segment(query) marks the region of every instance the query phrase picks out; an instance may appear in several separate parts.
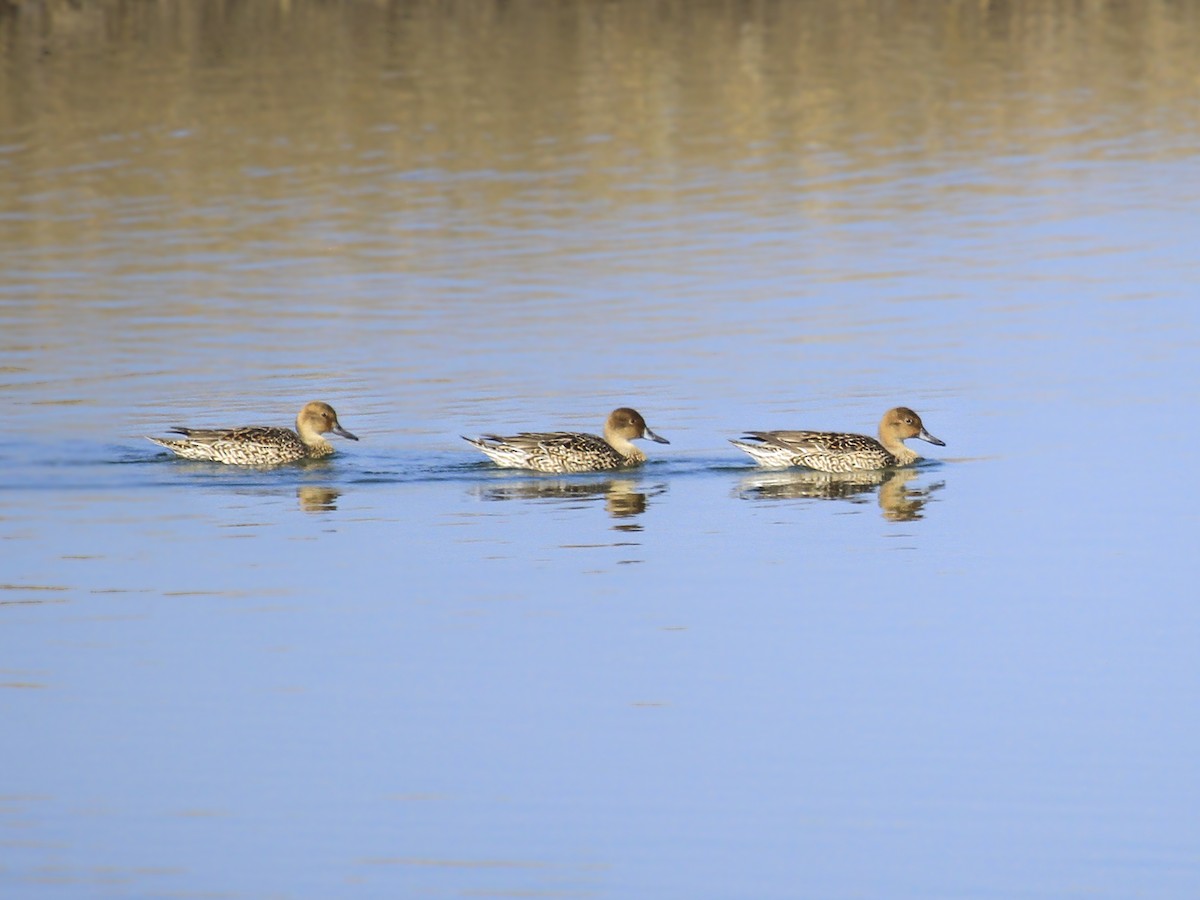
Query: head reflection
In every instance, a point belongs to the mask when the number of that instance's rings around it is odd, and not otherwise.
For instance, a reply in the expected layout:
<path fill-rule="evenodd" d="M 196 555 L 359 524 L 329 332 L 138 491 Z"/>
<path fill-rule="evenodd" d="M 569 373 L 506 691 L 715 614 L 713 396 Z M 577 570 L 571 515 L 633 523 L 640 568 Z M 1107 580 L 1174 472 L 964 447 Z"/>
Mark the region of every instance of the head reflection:
<path fill-rule="evenodd" d="M 858 504 L 868 503 L 872 494 L 877 494 L 877 501 L 884 518 L 890 521 L 911 521 L 923 518 L 925 505 L 933 494 L 945 485 L 941 481 L 924 486 L 910 485 L 921 473 L 920 469 L 904 468 L 844 473 L 830 473 L 801 469 L 756 473 L 743 477 L 738 488 L 738 495 L 744 499 L 810 499 L 841 500 Z"/>
<path fill-rule="evenodd" d="M 297 488 L 297 496 L 301 510 L 308 512 L 332 511 L 337 509 L 337 501 L 341 492 L 335 488 L 327 486 L 309 485 L 303 485 Z"/>

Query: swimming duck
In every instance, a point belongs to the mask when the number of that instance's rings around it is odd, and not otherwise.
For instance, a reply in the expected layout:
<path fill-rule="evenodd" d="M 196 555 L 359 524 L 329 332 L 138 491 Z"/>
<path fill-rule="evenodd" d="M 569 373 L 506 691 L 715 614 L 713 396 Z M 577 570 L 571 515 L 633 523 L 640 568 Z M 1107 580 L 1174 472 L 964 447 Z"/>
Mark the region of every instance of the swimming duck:
<path fill-rule="evenodd" d="M 665 445 L 670 442 L 651 431 L 641 414 L 630 408 L 623 407 L 613 411 L 606 420 L 603 438 L 593 434 L 568 432 L 522 433 L 511 436 L 485 435 L 478 439 L 462 438 L 484 453 L 501 467 L 529 469 L 543 472 L 568 473 L 607 470 L 639 465 L 647 460 L 645 454 L 630 442 L 642 437 Z"/>
<path fill-rule="evenodd" d="M 921 458 L 915 451 L 909 449 L 902 441 L 915 437 L 939 446 L 945 446 L 944 442 L 930 434 L 925 428 L 918 414 L 907 407 L 896 407 L 884 414 L 879 426 L 879 440 L 861 434 L 808 431 L 750 431 L 740 440 L 731 440 L 733 444 L 753 457 L 759 465 L 770 468 L 797 466 L 833 473 L 881 469 L 912 464 Z"/>
<path fill-rule="evenodd" d="M 281 427 L 251 426 L 223 429 L 197 429 L 182 427 L 171 428 L 170 432 L 184 435 L 181 439 L 146 437 L 151 441 L 186 459 L 211 461 L 237 465 L 272 465 L 328 456 L 336 451 L 321 435 L 331 432 L 357 442 L 357 437 L 341 427 L 334 409 L 324 402 L 314 401 L 306 404 L 296 417 L 296 431 Z"/>

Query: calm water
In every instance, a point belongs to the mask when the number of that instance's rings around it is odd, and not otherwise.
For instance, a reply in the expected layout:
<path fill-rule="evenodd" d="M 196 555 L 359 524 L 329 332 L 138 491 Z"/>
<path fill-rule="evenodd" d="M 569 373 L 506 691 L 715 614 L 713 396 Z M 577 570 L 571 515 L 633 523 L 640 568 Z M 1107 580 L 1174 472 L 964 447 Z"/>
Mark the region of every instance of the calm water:
<path fill-rule="evenodd" d="M 1200 610 L 1194 597 L 1200 268 L 1200 4 L 967 4 L 614 2 L 70 4 L 0 4 L 0 701 L 0 897 L 482 897 L 705 898 L 1194 897 L 1200 894 Z M 911 404 L 945 443 L 920 468 L 854 484 L 755 469 L 725 440 L 750 427 L 872 430 L 884 408 Z M 598 428 L 611 407 L 630 404 L 669 440 L 640 472 L 556 478 L 496 470 L 458 438 L 495 429 Z M 326 399 L 360 438 L 331 460 L 259 473 L 169 459 L 141 437 L 177 425 L 288 424 L 306 399 Z"/>

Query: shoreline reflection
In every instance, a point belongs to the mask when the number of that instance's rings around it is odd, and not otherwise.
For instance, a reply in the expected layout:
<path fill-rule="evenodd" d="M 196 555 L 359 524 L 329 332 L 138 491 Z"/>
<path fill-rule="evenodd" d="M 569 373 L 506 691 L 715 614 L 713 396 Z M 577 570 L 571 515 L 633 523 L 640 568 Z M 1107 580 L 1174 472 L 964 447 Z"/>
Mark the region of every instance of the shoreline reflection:
<path fill-rule="evenodd" d="M 908 468 L 848 473 L 831 473 L 798 469 L 782 471 L 757 472 L 742 478 L 735 494 L 741 499 L 758 500 L 814 499 L 823 500 L 842 500 L 859 505 L 867 503 L 870 495 L 877 494 L 878 505 L 884 518 L 890 521 L 914 521 L 924 517 L 924 507 L 934 493 L 944 487 L 944 480 L 920 486 L 909 484 L 921 474 L 921 469 Z"/>

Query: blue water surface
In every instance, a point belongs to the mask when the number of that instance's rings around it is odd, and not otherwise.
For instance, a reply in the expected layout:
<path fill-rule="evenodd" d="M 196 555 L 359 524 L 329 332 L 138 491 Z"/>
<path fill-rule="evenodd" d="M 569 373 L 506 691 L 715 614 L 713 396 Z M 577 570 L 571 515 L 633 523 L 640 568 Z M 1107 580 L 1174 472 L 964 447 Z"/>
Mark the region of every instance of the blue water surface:
<path fill-rule="evenodd" d="M 152 13 L 106 35 L 111 55 L 64 54 L 60 27 L 30 70 L 14 37 L 4 74 L 52 105 L 1 108 L 0 353 L 0 719 L 0 897 L 524 897 L 681 898 L 1194 897 L 1200 889 L 1200 745 L 1192 474 L 1200 384 L 1195 211 L 1200 203 L 1196 130 L 1170 69 L 1188 59 L 1187 4 L 1152 11 L 1162 29 L 1124 29 L 1127 10 L 1020 12 L 1011 30 L 950 62 L 880 12 L 831 42 L 800 28 L 806 51 L 873 62 L 839 87 L 801 65 L 773 35 L 812 21 L 782 8 L 727 31 L 724 8 L 644 20 L 640 5 L 607 4 L 559 31 L 519 4 L 509 19 L 412 6 L 408 17 L 298 3 L 291 18 L 264 8 L 177 28 Z M 913 406 L 946 447 L 910 442 L 931 458 L 911 469 L 853 483 L 758 469 L 727 441 L 747 429 L 812 428 L 872 432 L 884 409 Z M 640 470 L 559 477 L 495 469 L 459 435 L 556 428 L 595 431 L 614 406 L 633 405 L 668 440 Z M 326 399 L 359 438 L 330 459 L 260 471 L 176 460 L 142 438 L 178 425 L 288 424 L 307 399 Z M 1033 26 L 1047 16 L 1070 38 L 1104 16 L 1111 83 Z M 844 115 L 792 108 L 797 80 Z M 1131 83 L 1127 69 L 1147 54 L 1164 61 Z M 475 82 L 467 47 L 496 69 Z"/>

